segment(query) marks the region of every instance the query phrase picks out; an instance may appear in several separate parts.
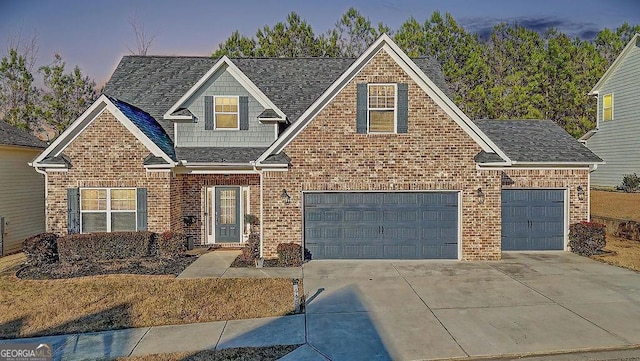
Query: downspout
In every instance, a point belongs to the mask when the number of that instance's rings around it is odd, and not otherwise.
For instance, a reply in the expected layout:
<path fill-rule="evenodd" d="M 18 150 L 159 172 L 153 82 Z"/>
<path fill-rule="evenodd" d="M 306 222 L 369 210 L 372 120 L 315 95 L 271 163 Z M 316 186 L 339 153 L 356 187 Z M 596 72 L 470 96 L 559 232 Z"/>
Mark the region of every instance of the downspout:
<path fill-rule="evenodd" d="M 263 209 L 263 203 L 264 205 L 263 198 L 264 200 L 263 191 L 263 170 L 258 170 L 256 166 L 256 161 L 250 161 L 254 171 L 259 174 L 260 184 L 260 258 L 264 258 L 263 249 L 263 226 L 264 222 L 263 215 L 264 214 Z"/>
<path fill-rule="evenodd" d="M 45 218 L 44 216 L 45 226 L 45 232 L 48 231 L 48 219 L 47 215 L 48 205 L 48 176 L 46 171 L 40 169 L 36 166 L 33 165 L 33 163 L 29 163 L 30 166 L 33 166 L 36 172 L 44 175 L 44 184 L 45 188 L 44 193 L 44 208 Z"/>

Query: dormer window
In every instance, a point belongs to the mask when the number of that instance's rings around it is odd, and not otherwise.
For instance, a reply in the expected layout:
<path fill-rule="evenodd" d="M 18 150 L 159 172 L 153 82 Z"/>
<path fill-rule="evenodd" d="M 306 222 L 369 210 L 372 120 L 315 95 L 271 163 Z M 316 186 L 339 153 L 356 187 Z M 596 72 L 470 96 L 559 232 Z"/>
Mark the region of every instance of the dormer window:
<path fill-rule="evenodd" d="M 216 96 L 215 98 L 214 117 L 216 129 L 239 129 L 238 123 L 238 97 L 230 96 Z"/>

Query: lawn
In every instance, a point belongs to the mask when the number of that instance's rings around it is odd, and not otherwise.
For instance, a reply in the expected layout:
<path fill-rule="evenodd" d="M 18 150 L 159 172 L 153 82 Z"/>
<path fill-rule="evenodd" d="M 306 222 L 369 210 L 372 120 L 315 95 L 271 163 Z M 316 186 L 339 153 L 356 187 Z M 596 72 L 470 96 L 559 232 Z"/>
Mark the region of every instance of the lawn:
<path fill-rule="evenodd" d="M 0 338 L 24 337 L 174 324 L 180 324 L 285 315 L 293 312 L 293 295 L 291 279 L 220 279 L 216 278 L 196 279 L 177 279 L 173 276 L 111 275 L 52 280 L 21 280 L 14 276 L 24 259 L 22 254 L 0 258 Z"/>
<path fill-rule="evenodd" d="M 627 240 L 612 236 L 607 236 L 605 250 L 612 252 L 610 253 L 601 255 L 593 256 L 591 258 L 610 264 L 638 271 L 640 271 L 640 242 Z"/>
<path fill-rule="evenodd" d="M 591 214 L 601 216 L 613 218 L 635 220 L 640 222 L 640 193 L 629 193 L 593 190 L 591 192 L 591 205 Z"/>

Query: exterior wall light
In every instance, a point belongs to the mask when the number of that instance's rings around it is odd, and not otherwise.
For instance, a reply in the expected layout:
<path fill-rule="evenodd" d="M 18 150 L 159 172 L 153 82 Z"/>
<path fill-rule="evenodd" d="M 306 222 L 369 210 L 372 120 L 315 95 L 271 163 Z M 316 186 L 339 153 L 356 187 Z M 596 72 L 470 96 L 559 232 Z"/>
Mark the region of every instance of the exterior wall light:
<path fill-rule="evenodd" d="M 476 191 L 476 195 L 480 204 L 484 203 L 485 198 L 485 194 L 482 189 L 481 187 L 478 187 Z"/>
<path fill-rule="evenodd" d="M 585 198 L 585 192 L 582 186 L 578 186 L 577 189 L 577 195 L 579 200 L 584 200 Z"/>
<path fill-rule="evenodd" d="M 283 199 L 285 203 L 289 204 L 291 202 L 291 198 L 289 194 L 288 194 L 286 189 L 283 189 L 281 194 L 281 198 Z"/>

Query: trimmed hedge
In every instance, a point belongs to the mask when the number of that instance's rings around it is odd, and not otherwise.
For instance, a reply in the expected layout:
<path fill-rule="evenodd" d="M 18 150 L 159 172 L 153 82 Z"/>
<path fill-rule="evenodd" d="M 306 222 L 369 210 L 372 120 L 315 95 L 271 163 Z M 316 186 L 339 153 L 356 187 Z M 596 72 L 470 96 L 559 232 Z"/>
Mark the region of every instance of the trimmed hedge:
<path fill-rule="evenodd" d="M 627 174 L 623 176 L 622 185 L 622 189 L 626 192 L 636 192 L 640 191 L 640 176 L 639 176 L 635 173 L 631 174 Z"/>
<path fill-rule="evenodd" d="M 137 232 L 122 232 L 79 234 L 72 234 L 58 239 L 58 248 L 60 261 L 65 262 L 72 262 L 88 260 L 95 261 L 155 256 L 154 247 L 156 243 L 156 233 L 145 231 L 139 231 Z"/>
<path fill-rule="evenodd" d="M 633 221 L 625 221 L 627 222 L 622 222 L 618 224 L 616 231 L 616 235 L 622 238 L 635 241 L 640 241 L 640 223 Z"/>
<path fill-rule="evenodd" d="M 184 233 L 179 233 L 170 231 L 166 231 L 157 239 L 158 247 L 158 255 L 162 257 L 166 257 L 170 258 L 177 257 L 184 255 L 187 249 L 186 244 L 187 239 Z"/>
<path fill-rule="evenodd" d="M 294 243 L 282 243 L 277 246 L 278 262 L 279 266 L 288 267 L 297 267 L 302 265 L 303 261 L 303 251 L 302 247 L 298 244 Z"/>
<path fill-rule="evenodd" d="M 37 266 L 40 265 L 55 263 L 59 260 L 57 243 L 58 235 L 51 233 L 42 233 L 23 240 L 23 251 L 26 256 L 28 264 Z"/>
<path fill-rule="evenodd" d="M 602 248 L 604 248 L 606 244 L 606 226 L 603 224 L 591 222 L 582 222 L 571 225 L 569 236 L 569 246 L 571 247 L 571 251 L 580 255 L 589 256 L 603 253 Z"/>

